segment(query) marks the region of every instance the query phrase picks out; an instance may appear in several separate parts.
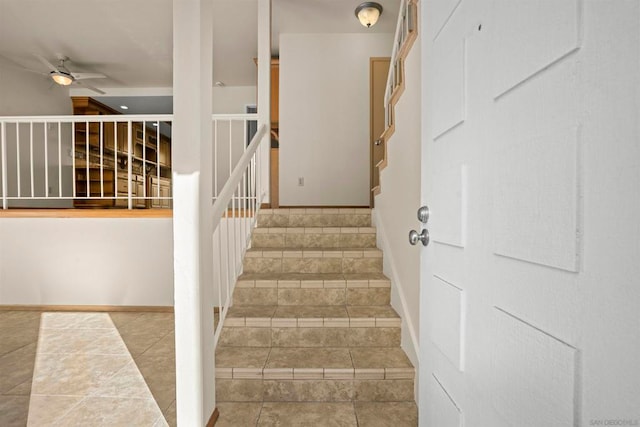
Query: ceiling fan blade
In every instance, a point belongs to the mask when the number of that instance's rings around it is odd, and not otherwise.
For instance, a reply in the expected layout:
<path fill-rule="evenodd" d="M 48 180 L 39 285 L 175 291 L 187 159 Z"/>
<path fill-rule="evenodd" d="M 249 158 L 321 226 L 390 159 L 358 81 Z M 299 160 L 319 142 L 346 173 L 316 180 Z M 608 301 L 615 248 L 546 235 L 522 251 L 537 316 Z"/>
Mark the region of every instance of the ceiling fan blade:
<path fill-rule="evenodd" d="M 97 93 L 98 93 L 103 95 L 107 93 L 97 88 L 82 82 L 78 80 L 75 80 L 74 83 L 82 86 Z"/>
<path fill-rule="evenodd" d="M 49 72 L 44 72 L 27 68 L 20 64 L 8 58 L 4 57 L 10 67 L 14 68 L 21 71 L 25 71 L 29 72 L 43 76 L 49 76 Z"/>
<path fill-rule="evenodd" d="M 97 79 L 106 78 L 106 76 L 102 74 L 96 73 L 77 73 L 73 72 L 71 73 L 75 80 L 93 79 Z"/>
<path fill-rule="evenodd" d="M 21 70 L 29 72 L 43 76 L 45 76 L 49 77 L 51 75 L 48 73 L 44 73 L 40 71 L 30 69 L 21 67 Z"/>
<path fill-rule="evenodd" d="M 41 61 L 49 70 L 53 72 L 57 72 L 58 70 L 56 67 L 43 57 L 37 54 L 32 54 Z"/>

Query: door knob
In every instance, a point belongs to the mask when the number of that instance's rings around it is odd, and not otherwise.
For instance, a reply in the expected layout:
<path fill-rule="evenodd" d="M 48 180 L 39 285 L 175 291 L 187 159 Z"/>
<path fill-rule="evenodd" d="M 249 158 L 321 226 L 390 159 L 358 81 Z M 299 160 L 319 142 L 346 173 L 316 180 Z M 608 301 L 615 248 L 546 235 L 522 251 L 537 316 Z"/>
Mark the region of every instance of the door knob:
<path fill-rule="evenodd" d="M 420 207 L 417 212 L 417 216 L 419 221 L 422 223 L 426 224 L 428 221 L 430 215 L 430 211 L 427 205 Z"/>
<path fill-rule="evenodd" d="M 416 230 L 411 230 L 409 234 L 409 241 L 411 245 L 415 245 L 420 241 L 421 241 L 423 246 L 427 246 L 429 242 L 429 233 L 427 229 L 423 229 L 419 234 Z"/>

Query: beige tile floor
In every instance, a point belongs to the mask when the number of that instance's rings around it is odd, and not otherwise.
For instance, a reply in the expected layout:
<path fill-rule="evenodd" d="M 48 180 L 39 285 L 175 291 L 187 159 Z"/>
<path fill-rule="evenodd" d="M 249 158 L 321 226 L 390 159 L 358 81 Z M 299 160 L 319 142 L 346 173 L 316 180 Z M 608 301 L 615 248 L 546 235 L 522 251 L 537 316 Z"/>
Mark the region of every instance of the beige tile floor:
<path fill-rule="evenodd" d="M 109 427 L 150 426 L 156 427 L 167 426 L 164 417 L 108 313 L 75 313 L 58 312 L 41 314 L 39 338 L 29 406 L 28 425 L 33 427 L 68 426 L 88 425 Z"/>
<path fill-rule="evenodd" d="M 0 425 L 9 427 L 26 426 L 28 412 L 32 378 L 36 352 L 36 346 L 40 321 L 40 312 L 0 312 Z"/>
<path fill-rule="evenodd" d="M 169 313 L 119 312 L 110 314 L 112 319 L 169 425 L 175 427 L 175 360 L 173 315 Z M 0 311 L 0 427 L 21 427 L 26 425 L 29 408 L 29 404 L 41 313 L 33 311 Z"/>

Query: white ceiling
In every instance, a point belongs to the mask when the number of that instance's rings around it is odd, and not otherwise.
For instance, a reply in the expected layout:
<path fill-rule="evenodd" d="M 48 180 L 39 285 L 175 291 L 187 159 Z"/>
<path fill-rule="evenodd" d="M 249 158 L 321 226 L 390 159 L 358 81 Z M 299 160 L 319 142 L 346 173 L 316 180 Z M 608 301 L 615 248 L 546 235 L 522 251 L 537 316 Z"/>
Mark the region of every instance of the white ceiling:
<path fill-rule="evenodd" d="M 72 59 L 67 68 L 75 72 L 95 72 L 107 75 L 107 79 L 93 80 L 86 82 L 100 88 L 164 88 L 172 86 L 172 0 L 0 0 L 0 55 L 23 67 L 43 72 L 48 71 L 32 54 L 40 54 L 55 64 L 57 57 L 64 55 Z M 213 71 L 212 82 L 221 81 L 228 86 L 255 86 L 256 72 L 253 60 L 257 53 L 257 0 L 213 0 Z M 278 54 L 279 33 L 357 33 L 374 32 L 393 33 L 400 0 L 377 0 L 385 7 L 379 23 L 370 29 L 362 27 L 354 16 L 355 7 L 363 0 L 273 0 L 273 53 Z"/>

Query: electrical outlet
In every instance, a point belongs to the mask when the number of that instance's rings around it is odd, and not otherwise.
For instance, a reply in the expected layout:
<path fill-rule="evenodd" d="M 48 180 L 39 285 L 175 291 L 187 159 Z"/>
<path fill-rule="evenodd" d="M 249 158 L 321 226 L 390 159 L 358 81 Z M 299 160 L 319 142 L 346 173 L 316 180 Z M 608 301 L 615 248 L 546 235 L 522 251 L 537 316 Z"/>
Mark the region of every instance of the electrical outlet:
<path fill-rule="evenodd" d="M 304 186 L 304 177 L 299 177 L 298 180 L 298 186 Z"/>

